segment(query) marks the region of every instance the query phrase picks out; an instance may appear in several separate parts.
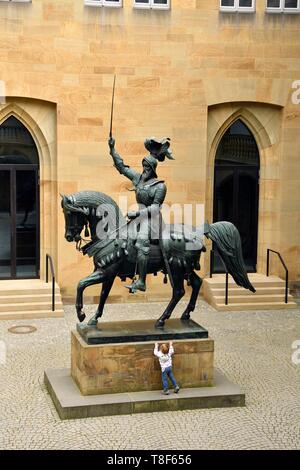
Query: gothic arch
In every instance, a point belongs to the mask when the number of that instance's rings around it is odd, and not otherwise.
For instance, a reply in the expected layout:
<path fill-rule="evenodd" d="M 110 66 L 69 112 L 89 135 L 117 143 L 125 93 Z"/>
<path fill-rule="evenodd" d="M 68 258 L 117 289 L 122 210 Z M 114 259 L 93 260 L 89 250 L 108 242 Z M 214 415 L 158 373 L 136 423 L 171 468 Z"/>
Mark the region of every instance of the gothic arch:
<path fill-rule="evenodd" d="M 217 149 L 222 138 L 226 132 L 234 122 L 240 120 L 248 127 L 256 141 L 261 159 L 263 158 L 264 154 L 262 150 L 272 146 L 272 141 L 265 128 L 256 116 L 249 110 L 244 107 L 239 109 L 228 117 L 223 123 L 215 135 L 210 146 L 209 160 L 213 165 Z M 261 165 L 267 164 L 265 162 L 261 161 Z"/>
<path fill-rule="evenodd" d="M 48 102 L 44 102 L 40 100 L 9 97 L 6 103 L 0 107 L 0 125 L 7 119 L 12 116 L 19 120 L 29 131 L 34 141 L 38 151 L 40 174 L 40 277 L 43 278 L 45 273 L 45 256 L 48 252 L 56 262 L 57 248 L 57 235 L 54 228 L 56 224 L 50 223 L 57 218 L 57 179 L 56 136 L 56 109 L 55 104 Z M 43 117 L 46 115 L 51 116 L 46 125 Z"/>
<path fill-rule="evenodd" d="M 37 147 L 39 155 L 40 167 L 49 166 L 51 159 L 48 146 L 47 141 L 42 131 L 38 125 L 28 113 L 18 105 L 15 103 L 9 103 L 6 107 L 2 108 L 0 112 L 0 125 L 7 119 L 12 116 L 16 117 L 28 130 L 32 136 L 35 143 Z"/>
<path fill-rule="evenodd" d="M 279 170 L 281 145 L 280 143 L 282 116 L 282 107 L 250 102 L 248 103 L 225 103 L 212 106 L 208 108 L 208 124 L 206 188 L 206 219 L 211 222 L 213 218 L 214 176 L 215 159 L 218 146 L 223 136 L 232 124 L 240 119 L 249 129 L 256 141 L 259 153 L 260 161 L 259 211 L 258 228 L 258 272 L 263 272 L 265 261 L 265 252 L 272 236 L 272 246 L 276 246 L 279 241 L 280 227 L 278 227 L 278 218 L 271 216 L 278 211 L 280 194 L 279 188 Z"/>

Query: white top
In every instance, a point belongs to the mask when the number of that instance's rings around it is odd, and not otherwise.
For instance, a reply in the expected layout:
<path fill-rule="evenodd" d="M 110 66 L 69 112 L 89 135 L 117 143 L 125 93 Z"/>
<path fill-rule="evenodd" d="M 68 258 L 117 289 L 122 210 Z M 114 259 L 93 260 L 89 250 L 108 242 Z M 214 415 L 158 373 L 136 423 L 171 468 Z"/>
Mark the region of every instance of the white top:
<path fill-rule="evenodd" d="M 157 344 L 154 349 L 154 355 L 158 357 L 162 371 L 163 373 L 164 371 L 164 370 L 170 367 L 172 367 L 172 356 L 174 352 L 174 350 L 173 346 L 170 346 L 170 348 L 168 354 L 164 354 L 160 351 L 159 350 Z"/>

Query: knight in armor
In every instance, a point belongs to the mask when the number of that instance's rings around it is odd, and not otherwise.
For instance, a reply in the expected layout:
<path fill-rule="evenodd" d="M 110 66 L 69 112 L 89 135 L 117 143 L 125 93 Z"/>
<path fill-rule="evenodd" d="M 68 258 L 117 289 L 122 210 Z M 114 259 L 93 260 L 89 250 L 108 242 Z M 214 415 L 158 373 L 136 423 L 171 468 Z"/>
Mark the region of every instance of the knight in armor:
<path fill-rule="evenodd" d="M 170 139 L 164 139 L 158 142 L 154 138 L 146 139 L 144 145 L 150 154 L 142 159 L 143 170 L 142 174 L 136 171 L 125 164 L 122 158 L 115 150 L 115 139 L 110 138 L 108 142 L 110 150 L 110 154 L 119 173 L 125 176 L 132 181 L 136 195 L 136 200 L 139 206 L 139 210 L 128 212 L 127 217 L 132 221 L 136 219 L 138 221 L 139 229 L 137 233 L 135 246 L 137 250 L 137 269 L 139 277 L 129 288 L 131 292 L 142 291 L 146 291 L 146 285 L 147 265 L 150 248 L 151 235 L 153 238 L 153 231 L 156 232 L 155 238 L 159 239 L 160 209 L 165 199 L 167 189 L 164 181 L 158 179 L 156 172 L 158 161 L 163 162 L 165 158 L 174 159 L 170 150 Z"/>

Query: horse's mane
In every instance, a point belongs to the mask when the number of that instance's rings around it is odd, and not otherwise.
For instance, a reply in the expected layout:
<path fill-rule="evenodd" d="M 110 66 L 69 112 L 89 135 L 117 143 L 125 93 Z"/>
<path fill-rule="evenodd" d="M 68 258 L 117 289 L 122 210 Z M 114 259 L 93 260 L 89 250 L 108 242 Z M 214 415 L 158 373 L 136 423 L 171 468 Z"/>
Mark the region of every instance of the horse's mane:
<path fill-rule="evenodd" d="M 71 200 L 73 199 L 77 207 L 97 207 L 102 204 L 110 204 L 120 211 L 118 206 L 114 200 L 109 196 L 101 192 L 93 191 L 80 191 L 82 192 L 77 192 L 67 197 Z M 67 203 L 70 207 L 70 208 L 74 207 L 74 204 Z"/>
<path fill-rule="evenodd" d="M 108 223 L 109 231 L 116 227 L 126 224 L 126 220 L 123 215 L 119 207 L 115 201 L 109 196 L 101 192 L 93 191 L 80 191 L 67 196 L 63 196 L 62 207 L 71 211 L 80 212 L 86 213 L 86 209 L 89 208 L 97 209 L 97 213 L 99 216 L 103 215 L 105 219 L 105 223 Z M 113 211 L 107 209 L 109 208 L 113 208 Z"/>

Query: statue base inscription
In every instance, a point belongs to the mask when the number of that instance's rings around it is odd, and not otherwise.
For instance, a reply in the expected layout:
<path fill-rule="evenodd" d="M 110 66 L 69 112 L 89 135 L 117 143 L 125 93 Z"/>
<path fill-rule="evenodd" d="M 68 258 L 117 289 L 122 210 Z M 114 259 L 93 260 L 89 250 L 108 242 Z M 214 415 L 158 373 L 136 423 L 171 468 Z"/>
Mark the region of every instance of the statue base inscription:
<path fill-rule="evenodd" d="M 214 341 L 208 337 L 208 332 L 193 321 L 184 322 L 175 319 L 169 321 L 167 326 L 162 330 L 153 328 L 153 321 L 123 322 L 122 328 L 120 323 L 112 323 L 102 324 L 97 328 L 80 327 L 78 331 L 72 331 L 71 376 L 79 388 L 82 396 L 158 390 L 162 390 L 161 373 L 158 359 L 153 355 L 154 344 L 155 340 L 161 343 L 173 339 L 175 352 L 173 359 L 173 367 L 175 376 L 181 388 L 192 388 L 213 386 L 214 362 Z"/>

